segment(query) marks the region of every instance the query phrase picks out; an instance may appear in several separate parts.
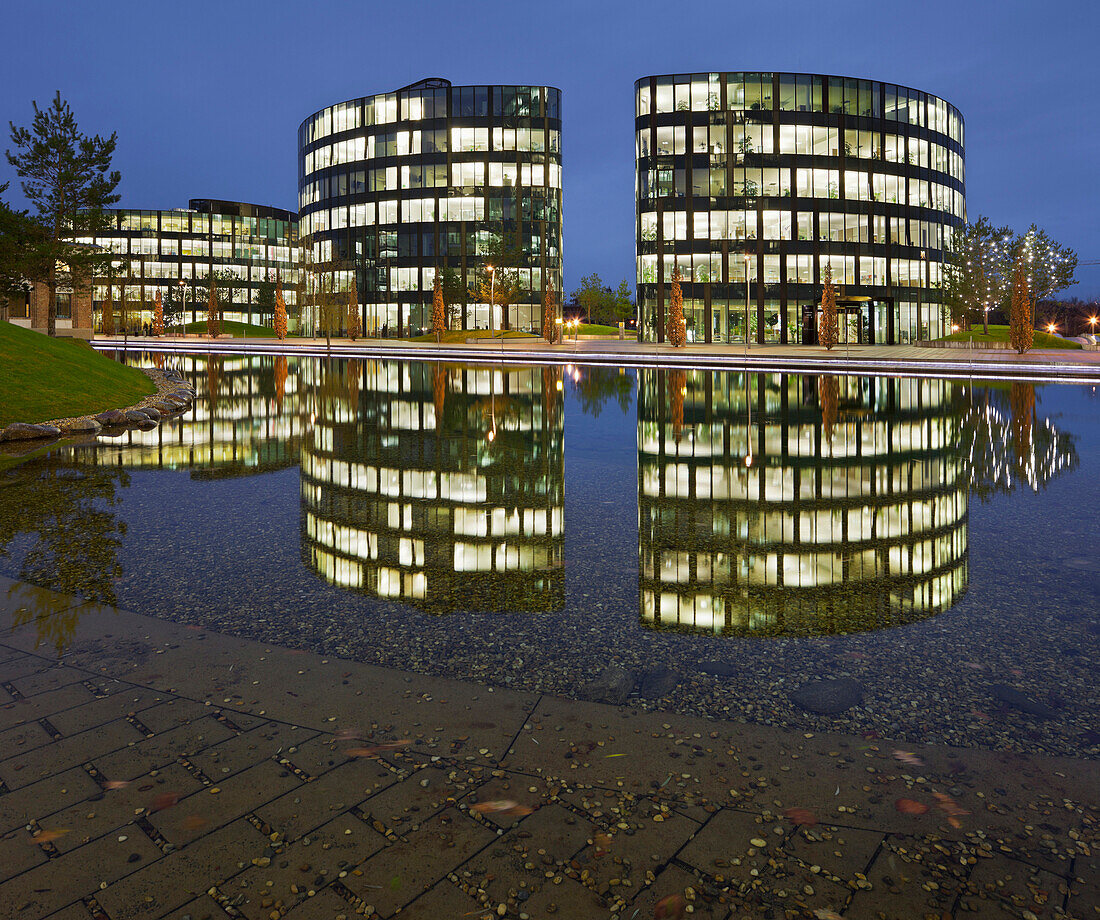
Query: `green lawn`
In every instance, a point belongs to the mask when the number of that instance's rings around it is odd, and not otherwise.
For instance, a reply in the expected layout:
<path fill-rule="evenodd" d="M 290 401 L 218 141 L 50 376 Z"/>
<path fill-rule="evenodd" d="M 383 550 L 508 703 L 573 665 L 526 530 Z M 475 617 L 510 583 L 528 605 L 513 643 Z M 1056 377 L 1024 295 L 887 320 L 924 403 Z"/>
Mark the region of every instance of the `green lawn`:
<path fill-rule="evenodd" d="M 971 332 L 957 332 L 944 337 L 944 341 L 972 341 L 976 343 L 991 342 L 998 342 L 1007 343 L 1009 339 L 1009 327 L 1004 325 L 991 325 L 989 327 L 989 336 L 984 335 L 980 327 L 975 326 Z M 1081 349 L 1080 343 L 1060 338 L 1035 329 L 1034 335 L 1033 348 L 1038 349 Z"/>
<path fill-rule="evenodd" d="M 31 422 L 82 415 L 133 405 L 156 390 L 152 382 L 137 368 L 122 365 L 96 352 L 83 340 L 68 338 L 52 338 L 0 320 L 0 427 L 16 421 Z"/>
<path fill-rule="evenodd" d="M 600 324 L 582 323 L 577 328 L 577 333 L 581 335 L 618 335 L 618 326 Z M 627 328 L 624 333 L 624 335 L 632 336 L 636 334 L 634 330 Z M 572 336 L 574 331 L 566 327 L 565 332 L 566 336 Z"/>
<path fill-rule="evenodd" d="M 467 339 L 482 338 L 489 338 L 500 339 L 500 330 L 451 330 L 443 333 L 441 343 L 460 344 L 465 343 Z M 435 342 L 434 334 L 429 333 L 404 339 L 413 342 Z M 527 333 L 522 333 L 512 330 L 504 332 L 504 338 L 526 337 Z"/>
<path fill-rule="evenodd" d="M 269 327 L 228 320 L 222 324 L 222 335 L 232 337 L 252 337 L 271 338 L 275 337 L 274 329 Z M 205 320 L 201 320 L 195 323 L 190 323 L 185 327 L 188 334 L 207 335 L 207 324 Z M 174 334 L 177 330 L 173 329 L 166 334 Z"/>

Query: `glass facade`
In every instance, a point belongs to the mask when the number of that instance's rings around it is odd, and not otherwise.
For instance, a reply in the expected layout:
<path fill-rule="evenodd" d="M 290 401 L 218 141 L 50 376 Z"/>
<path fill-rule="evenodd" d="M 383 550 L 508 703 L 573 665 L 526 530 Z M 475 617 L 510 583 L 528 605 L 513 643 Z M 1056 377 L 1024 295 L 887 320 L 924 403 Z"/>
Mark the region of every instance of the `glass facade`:
<path fill-rule="evenodd" d="M 317 270 L 320 287 L 359 305 L 366 335 L 416 334 L 429 328 L 435 273 L 446 267 L 457 272 L 463 302 L 453 323 L 464 329 L 507 328 L 539 332 L 542 324 L 542 297 L 547 278 L 561 291 L 561 94 L 557 88 L 541 86 L 454 86 L 442 79 L 427 79 L 398 91 L 360 98 L 321 110 L 301 123 L 298 139 L 298 172 L 303 261 Z M 494 239 L 520 253 L 519 264 L 505 267 L 516 272 L 524 294 L 506 310 L 490 315 L 488 303 L 474 295 Z"/>
<path fill-rule="evenodd" d="M 643 370 L 639 371 L 638 422 L 641 622 L 647 627 L 739 635 L 816 635 L 877 629 L 926 618 L 950 608 L 966 589 L 968 580 L 968 495 L 972 471 L 959 444 L 969 421 L 956 384 L 949 381 Z"/>
<path fill-rule="evenodd" d="M 257 305 L 260 282 L 281 281 L 289 313 L 294 314 L 298 265 L 298 215 L 282 209 L 237 202 L 192 199 L 187 210 L 108 210 L 109 229 L 82 241 L 112 250 L 118 257 L 111 296 L 116 314 L 115 324 L 138 324 L 152 320 L 156 294 L 161 293 L 163 303 L 183 301 L 187 322 L 205 318 L 207 310 L 207 278 L 214 277 L 223 319 L 271 326 L 271 309 Z M 93 303 L 96 330 L 100 328 L 103 304 L 107 297 L 107 278 L 99 276 L 94 286 Z"/>
<path fill-rule="evenodd" d="M 663 342 L 672 276 L 679 269 L 689 341 L 767 343 L 816 344 L 823 272 L 828 265 L 837 289 L 840 342 L 893 344 L 937 337 L 945 332 L 939 292 L 944 250 L 954 230 L 965 223 L 964 122 L 957 109 L 933 95 L 888 83 L 812 74 L 729 72 L 645 77 L 635 83 L 637 300 L 642 337 Z"/>

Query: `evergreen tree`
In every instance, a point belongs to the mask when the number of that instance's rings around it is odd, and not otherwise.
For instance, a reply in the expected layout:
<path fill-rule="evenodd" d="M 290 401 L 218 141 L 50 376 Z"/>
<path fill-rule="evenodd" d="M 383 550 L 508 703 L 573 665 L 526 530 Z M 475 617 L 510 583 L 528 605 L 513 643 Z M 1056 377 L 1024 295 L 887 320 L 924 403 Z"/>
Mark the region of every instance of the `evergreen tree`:
<path fill-rule="evenodd" d="M 104 209 L 120 200 L 115 190 L 120 180 L 119 172 L 110 168 L 116 144 L 116 133 L 107 138 L 84 135 L 79 129 L 71 109 L 58 92 L 49 108 L 41 109 L 33 101 L 34 119 L 29 128 L 10 125 L 11 139 L 15 149 L 6 151 L 8 161 L 20 177 L 23 193 L 37 211 L 36 218 L 42 229 L 33 263 L 38 269 L 32 279 L 44 283 L 48 291 L 47 334 L 56 336 L 56 301 L 59 262 L 75 275 L 90 275 L 109 256 L 98 250 L 71 242 L 75 238 L 92 235 L 105 227 Z"/>
<path fill-rule="evenodd" d="M 836 296 L 835 289 L 832 282 L 831 266 L 827 263 L 823 275 L 823 287 L 821 303 L 821 324 L 818 336 L 820 344 L 824 345 L 827 350 L 831 350 L 838 342 L 838 330 Z"/>
<path fill-rule="evenodd" d="M 1022 355 L 1033 346 L 1034 330 L 1032 323 L 1032 308 L 1025 254 L 1022 250 L 1017 253 L 1013 274 L 1010 315 L 1010 344 Z"/>
<path fill-rule="evenodd" d="M 543 338 L 550 344 L 555 344 L 558 336 L 558 310 L 556 294 L 552 275 L 547 277 L 543 300 L 543 307 L 542 328 Z"/>
<path fill-rule="evenodd" d="M 683 302 L 681 284 L 681 276 L 678 267 L 673 272 L 670 296 L 670 303 L 667 334 L 669 343 L 676 347 L 683 347 L 686 343 L 686 324 L 683 309 Z"/>
<path fill-rule="evenodd" d="M 287 313 L 286 306 L 281 284 L 281 280 L 277 280 L 274 301 L 273 323 L 275 334 L 279 340 L 285 339 L 287 335 Z"/>
<path fill-rule="evenodd" d="M 153 334 L 159 336 L 163 335 L 164 327 L 164 317 L 162 295 L 158 289 L 155 297 L 153 327 Z"/>
<path fill-rule="evenodd" d="M 437 344 L 441 341 L 443 334 L 446 330 L 446 321 L 442 285 L 442 281 L 437 271 L 435 278 L 433 295 L 431 325 Z"/>

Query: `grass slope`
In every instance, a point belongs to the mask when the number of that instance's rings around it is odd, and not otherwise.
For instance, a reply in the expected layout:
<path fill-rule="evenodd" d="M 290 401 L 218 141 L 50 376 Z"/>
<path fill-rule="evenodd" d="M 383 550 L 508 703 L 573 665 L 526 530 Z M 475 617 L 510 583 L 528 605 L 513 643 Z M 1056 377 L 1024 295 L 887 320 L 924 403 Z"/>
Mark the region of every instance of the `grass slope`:
<path fill-rule="evenodd" d="M 122 365 L 94 351 L 85 341 L 68 338 L 53 338 L 0 320 L 0 428 L 16 421 L 37 422 L 55 418 L 71 417 L 132 405 L 156 391 L 152 382 L 137 368 Z"/>
<path fill-rule="evenodd" d="M 983 334 L 980 327 L 976 327 L 970 332 L 956 332 L 947 336 L 942 340 L 963 342 L 972 341 L 976 343 L 991 342 L 998 342 L 1005 343 L 1009 342 L 1009 327 L 1004 325 L 989 325 L 989 336 Z M 1060 338 L 1038 330 L 1034 330 L 1033 349 L 1081 349 L 1080 343 Z"/>

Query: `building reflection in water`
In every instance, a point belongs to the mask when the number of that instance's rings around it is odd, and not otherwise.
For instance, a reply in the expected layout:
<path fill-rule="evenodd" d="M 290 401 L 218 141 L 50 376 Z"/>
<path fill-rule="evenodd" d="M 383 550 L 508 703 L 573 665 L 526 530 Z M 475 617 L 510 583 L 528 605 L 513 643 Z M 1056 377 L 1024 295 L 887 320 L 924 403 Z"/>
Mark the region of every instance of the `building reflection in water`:
<path fill-rule="evenodd" d="M 97 463 L 129 468 L 190 470 L 192 478 L 225 478 L 258 474 L 296 466 L 303 427 L 297 360 L 279 356 L 228 356 L 170 357 L 171 363 L 197 391 L 192 410 L 147 432 L 131 428 L 114 437 L 100 436 L 94 451 L 79 450 L 76 456 L 93 457 Z"/>
<path fill-rule="evenodd" d="M 389 599 L 398 599 L 433 613 L 461 610 L 560 610 L 564 604 L 563 539 L 564 463 L 560 370 L 549 368 L 493 368 L 353 360 L 345 362 L 317 362 L 303 367 L 311 428 L 301 451 L 302 552 L 306 564 L 331 583 Z"/>
<path fill-rule="evenodd" d="M 952 406 L 951 383 L 934 380 L 898 380 L 671 371 L 639 371 L 638 398 L 640 573 L 641 620 L 645 626 L 730 634 L 795 635 L 841 633 L 900 624 L 939 613 L 954 604 L 967 587 L 967 471 L 957 452 L 960 418 Z"/>

